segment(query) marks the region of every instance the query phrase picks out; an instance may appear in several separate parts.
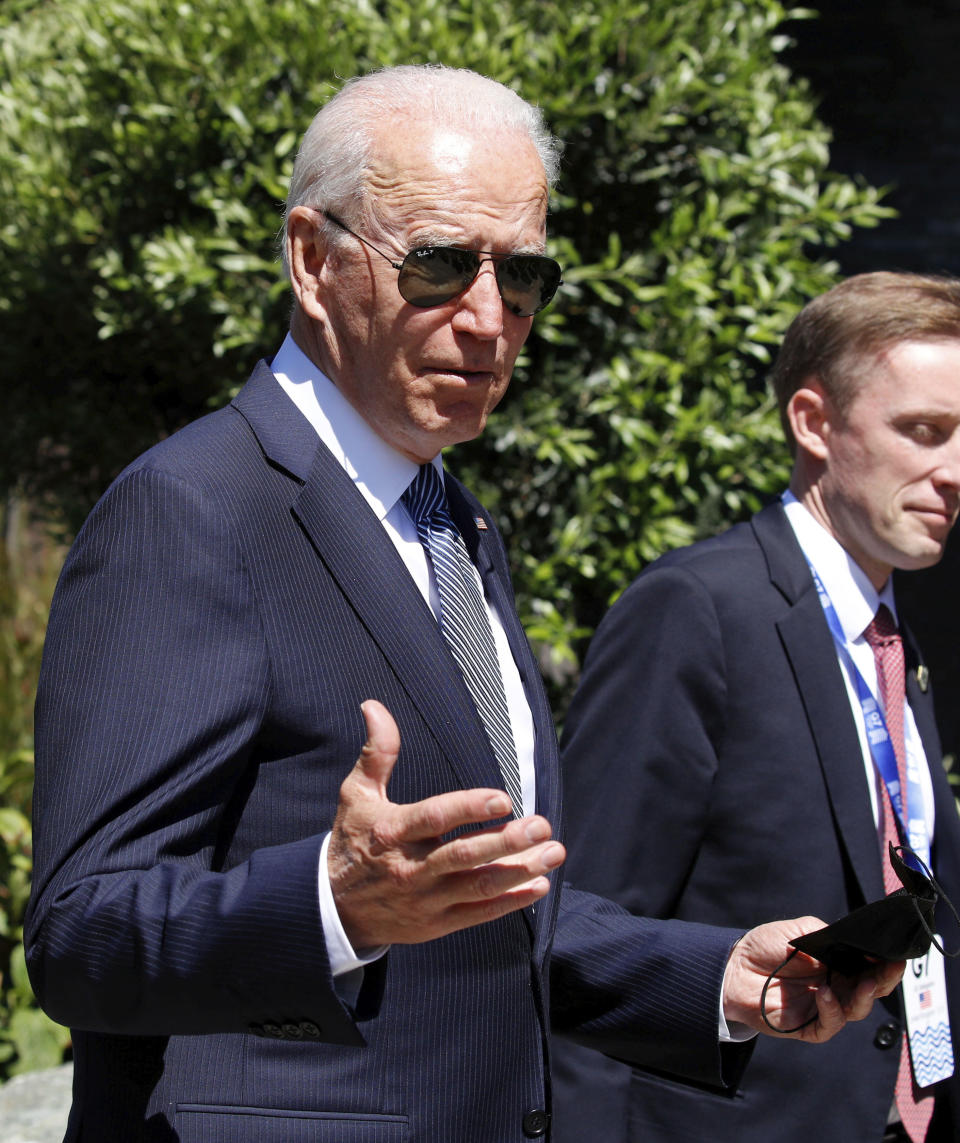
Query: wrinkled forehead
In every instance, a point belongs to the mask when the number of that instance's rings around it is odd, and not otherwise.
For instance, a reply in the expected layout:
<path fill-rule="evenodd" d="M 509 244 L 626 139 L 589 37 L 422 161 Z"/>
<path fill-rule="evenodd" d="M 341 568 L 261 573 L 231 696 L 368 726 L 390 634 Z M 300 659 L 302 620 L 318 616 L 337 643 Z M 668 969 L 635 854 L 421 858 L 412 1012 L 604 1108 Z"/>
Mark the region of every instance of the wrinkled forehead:
<path fill-rule="evenodd" d="M 501 224 L 543 234 L 545 226 L 548 193 L 544 168 L 533 143 L 525 132 L 429 125 L 404 121 L 378 131 L 366 177 L 375 216 L 392 231 L 412 223 L 461 223 L 468 225 Z"/>

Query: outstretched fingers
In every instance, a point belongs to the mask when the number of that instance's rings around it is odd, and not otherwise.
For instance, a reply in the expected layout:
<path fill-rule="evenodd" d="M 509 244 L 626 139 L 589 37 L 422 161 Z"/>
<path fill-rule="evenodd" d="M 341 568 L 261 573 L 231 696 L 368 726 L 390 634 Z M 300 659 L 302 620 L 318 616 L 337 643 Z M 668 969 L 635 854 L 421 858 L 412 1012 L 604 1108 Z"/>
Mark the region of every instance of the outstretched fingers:
<path fill-rule="evenodd" d="M 511 811 L 510 798 L 500 789 L 455 790 L 410 804 L 392 803 L 386 792 L 400 748 L 400 735 L 392 716 L 383 705 L 370 699 L 362 705 L 368 738 L 353 769 L 342 784 L 338 810 L 328 849 L 328 876 L 341 923 L 355 948 L 424 941 L 499 917 L 535 902 L 549 891 L 548 874 L 565 860 L 565 849 L 551 838 L 551 826 L 542 816 L 503 821 Z"/>

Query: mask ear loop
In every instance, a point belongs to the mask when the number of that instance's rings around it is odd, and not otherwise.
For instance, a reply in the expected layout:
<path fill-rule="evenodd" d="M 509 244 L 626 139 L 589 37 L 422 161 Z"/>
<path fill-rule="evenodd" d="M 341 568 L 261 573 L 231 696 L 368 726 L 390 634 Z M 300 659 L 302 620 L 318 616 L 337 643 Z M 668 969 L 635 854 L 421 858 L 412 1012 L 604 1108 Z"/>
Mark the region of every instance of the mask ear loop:
<path fill-rule="evenodd" d="M 936 880 L 928 866 L 908 845 L 895 846 L 890 848 L 904 858 L 908 855 L 919 866 L 920 870 L 930 883 L 935 895 L 933 905 L 941 899 L 950 911 L 959 929 L 960 927 L 960 915 L 950 899 Z M 953 952 L 946 951 L 930 928 L 919 906 L 916 895 L 908 892 L 909 896 L 921 925 L 932 944 L 942 956 L 953 959 L 960 956 L 960 949 Z"/>
<path fill-rule="evenodd" d="M 789 1035 L 799 1031 L 816 1021 L 817 1015 L 815 1014 L 801 1024 L 789 1029 L 779 1028 L 772 1024 L 766 1013 L 766 997 L 769 986 L 787 964 L 798 954 L 799 950 L 794 947 L 783 962 L 769 975 L 762 988 L 760 1000 L 760 1011 L 761 1017 L 768 1028 L 773 1032 L 780 1035 Z M 827 967 L 826 983 L 829 985 L 831 977 L 831 969 Z"/>

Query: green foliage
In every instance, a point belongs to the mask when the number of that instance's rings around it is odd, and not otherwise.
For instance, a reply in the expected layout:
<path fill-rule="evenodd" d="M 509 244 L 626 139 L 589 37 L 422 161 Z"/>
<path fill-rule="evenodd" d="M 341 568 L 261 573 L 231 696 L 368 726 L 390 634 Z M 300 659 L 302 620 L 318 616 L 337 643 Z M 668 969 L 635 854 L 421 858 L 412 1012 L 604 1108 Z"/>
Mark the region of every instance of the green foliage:
<path fill-rule="evenodd" d="M 30 888 L 31 858 L 31 830 L 28 816 L 29 792 L 32 780 L 32 755 L 26 750 L 7 755 L 0 754 L 0 1081 L 18 1073 L 56 1065 L 62 1062 L 70 1039 L 68 1031 L 54 1023 L 38 1009 L 27 975 L 22 938 L 22 923 Z M 25 802 L 20 794 L 25 789 L 27 793 Z M 13 804 L 6 803 L 12 793 Z"/>
<path fill-rule="evenodd" d="M 74 525 L 115 470 L 152 441 L 224 399 L 280 340 L 289 303 L 274 260 L 274 239 L 298 136 L 342 77 L 392 63 L 437 61 L 475 68 L 512 85 L 541 107 L 566 146 L 562 180 L 552 211 L 553 250 L 566 268 L 562 295 L 537 322 L 511 392 L 482 440 L 459 450 L 453 464 L 495 508 L 510 539 L 521 611 L 557 681 L 573 673 L 583 640 L 614 595 L 650 558 L 743 516 L 784 479 L 786 460 L 762 380 L 779 337 L 799 305 L 835 280 L 825 249 L 886 214 L 876 191 L 828 173 L 828 138 L 806 89 L 778 61 L 788 11 L 776 0 L 329 0 L 74 0 L 21 8 L 0 34 L 0 207 L 0 350 L 10 384 L 0 450 L 0 484 L 54 499 Z"/>
<path fill-rule="evenodd" d="M 0 1081 L 15 1073 L 62 1063 L 70 1034 L 38 1011 L 27 976 L 22 943 L 22 923 L 29 893 L 32 858 L 29 812 L 33 781 L 32 711 L 46 619 L 56 573 L 62 560 L 63 549 L 36 530 L 26 527 L 16 504 L 0 514 L 4 544 L 0 545 Z"/>
<path fill-rule="evenodd" d="M 545 38 L 541 77 L 525 73 L 519 86 L 541 102 L 566 145 L 565 173 L 553 220 L 556 252 L 567 268 L 565 298 L 540 320 L 526 375 L 521 375 L 491 432 L 465 451 L 506 523 L 528 628 L 561 682 L 608 604 L 644 565 L 666 549 L 690 542 L 748 514 L 785 481 L 788 460 L 763 380 L 782 333 L 800 305 L 835 281 L 836 268 L 822 254 L 857 225 L 871 225 L 884 214 L 875 191 L 828 173 L 828 134 L 816 119 L 810 95 L 777 60 L 784 9 L 778 2 L 591 4 L 569 18 L 574 35 Z"/>
<path fill-rule="evenodd" d="M 957 760 L 954 754 L 949 753 L 944 756 L 943 761 L 944 769 L 947 775 L 948 782 L 957 800 L 957 808 L 959 814 L 960 812 L 960 772 L 957 768 Z"/>
<path fill-rule="evenodd" d="M 508 83 L 541 107 L 566 146 L 561 183 L 551 209 L 552 251 L 565 266 L 565 284 L 553 306 L 538 317 L 510 392 L 482 439 L 457 449 L 450 463 L 496 512 L 511 544 L 519 606 L 562 708 L 586 638 L 613 597 L 652 557 L 743 517 L 785 480 L 787 461 L 763 379 L 781 334 L 800 305 L 836 280 L 829 248 L 886 215 L 879 192 L 828 172 L 828 137 L 806 88 L 779 62 L 788 18 L 808 18 L 772 0 L 161 0 L 7 0 L 0 8 L 0 352 L 5 412 L 0 428 L 0 497 L 15 489 L 76 525 L 115 471 L 153 441 L 227 398 L 282 338 L 290 302 L 275 259 L 275 239 L 298 138 L 343 77 L 394 63 L 437 62 L 470 67 Z M 42 629 L 33 599 L 2 568 L 0 581 L 0 1075 L 57 1058 L 66 1040 L 32 1006 L 19 940 L 29 875 L 30 704 Z"/>

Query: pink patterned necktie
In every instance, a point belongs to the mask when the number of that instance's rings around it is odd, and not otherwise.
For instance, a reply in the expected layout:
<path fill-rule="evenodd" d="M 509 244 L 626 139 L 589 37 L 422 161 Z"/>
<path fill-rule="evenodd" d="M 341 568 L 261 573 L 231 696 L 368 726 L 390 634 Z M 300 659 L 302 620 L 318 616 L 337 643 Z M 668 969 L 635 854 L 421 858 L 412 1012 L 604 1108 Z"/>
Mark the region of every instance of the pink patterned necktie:
<path fill-rule="evenodd" d="M 880 702 L 896 758 L 904 820 L 907 820 L 906 758 L 904 729 L 905 669 L 902 641 L 889 609 L 882 603 L 863 635 L 874 652 Z M 913 1143 L 921 1143 L 925 1139 L 935 1102 L 932 1096 L 918 1098 L 919 1090 L 914 1088 L 906 1032 L 901 1040 L 901 1053 L 895 1091 L 896 1106 L 904 1127 Z M 899 837 L 890 798 L 885 783 L 880 782 L 883 823 L 881 841 L 885 893 L 889 894 L 902 887 L 887 857 L 887 841 L 899 845 Z"/>

